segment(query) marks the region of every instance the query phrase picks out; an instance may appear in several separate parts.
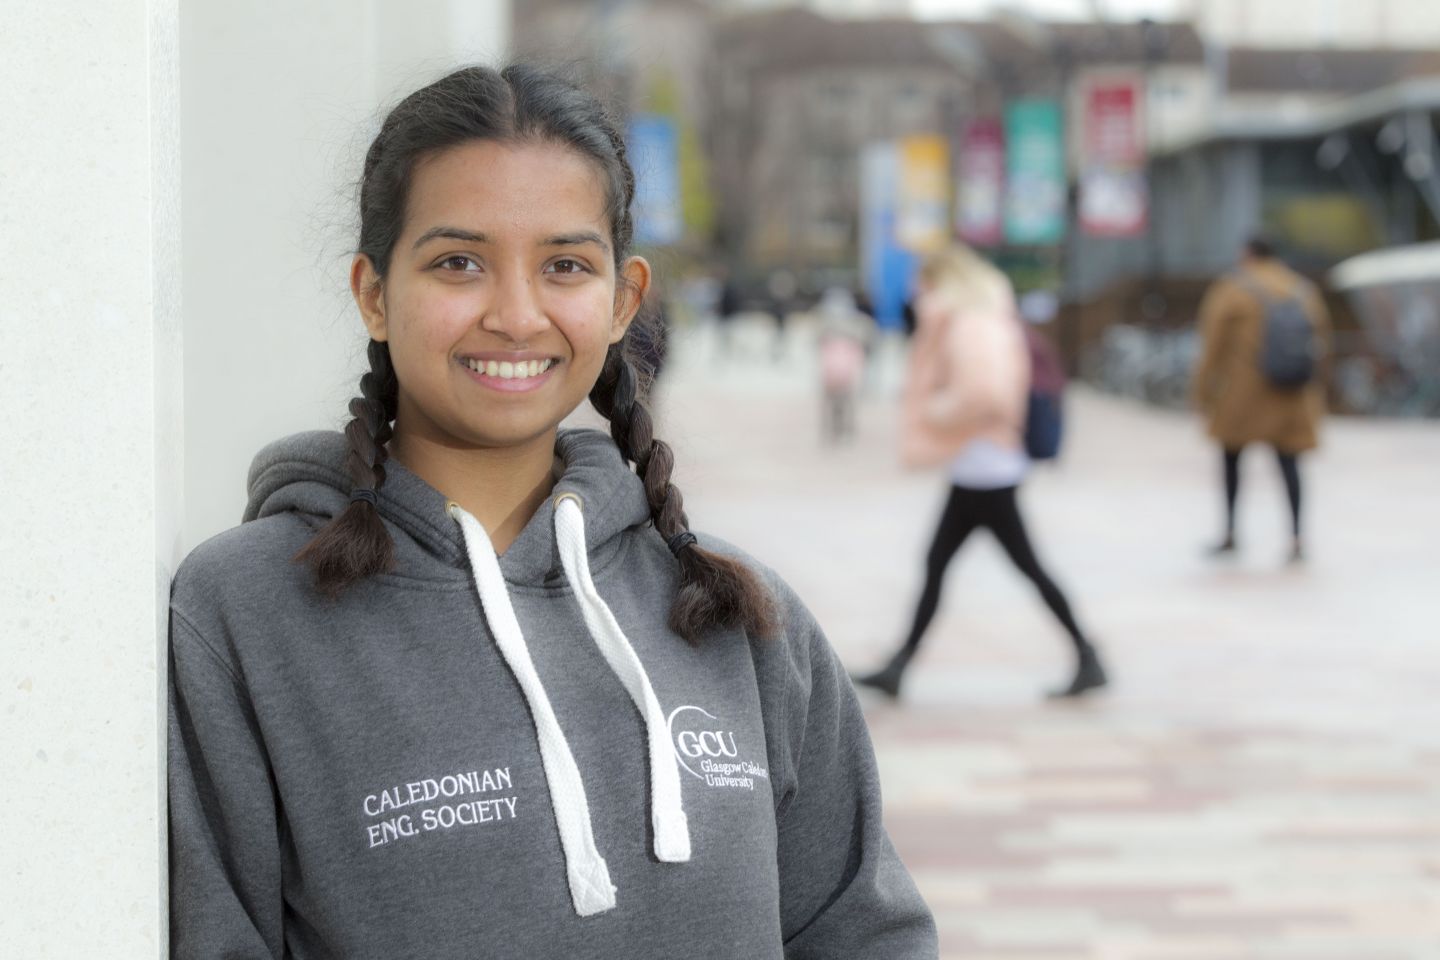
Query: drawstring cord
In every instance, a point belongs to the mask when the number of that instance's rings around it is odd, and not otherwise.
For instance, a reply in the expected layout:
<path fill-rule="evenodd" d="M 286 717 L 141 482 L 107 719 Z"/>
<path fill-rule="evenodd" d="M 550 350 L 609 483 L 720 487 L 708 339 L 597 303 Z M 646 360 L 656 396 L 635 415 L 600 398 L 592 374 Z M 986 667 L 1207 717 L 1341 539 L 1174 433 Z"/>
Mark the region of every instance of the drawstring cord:
<path fill-rule="evenodd" d="M 533 663 L 513 610 L 492 542 L 478 521 L 456 504 L 450 504 L 449 511 L 461 526 L 468 556 L 483 608 L 500 653 L 517 679 L 534 720 L 541 756 L 565 859 L 569 886 L 575 911 L 583 918 L 615 907 L 615 888 L 610 879 L 607 864 L 596 848 L 588 804 L 579 770 Z"/>
<path fill-rule="evenodd" d="M 555 529 L 562 564 L 590 634 L 645 721 L 651 773 L 651 806 L 655 856 L 663 862 L 688 862 L 691 853 L 688 823 L 682 804 L 678 764 L 670 741 L 666 718 L 643 665 L 611 611 L 595 587 L 588 565 L 582 510 L 577 497 L 569 494 L 558 497 L 555 506 Z"/>
<path fill-rule="evenodd" d="M 533 717 L 543 765 L 561 841 L 574 909 L 582 917 L 613 909 L 616 899 L 606 863 L 596 848 L 588 801 L 575 759 L 536 670 L 513 609 L 493 545 L 482 525 L 459 505 L 451 503 L 448 511 L 461 527 L 470 564 L 485 615 L 502 657 L 519 683 Z M 692 853 L 688 825 L 683 806 L 678 764 L 671 745 L 665 715 L 643 665 L 607 604 L 598 593 L 589 569 L 582 509 L 578 495 L 562 493 L 555 501 L 555 535 L 562 566 L 592 640 L 644 719 L 650 772 L 651 819 L 654 835 L 653 851 L 658 860 L 671 863 L 688 862 Z"/>

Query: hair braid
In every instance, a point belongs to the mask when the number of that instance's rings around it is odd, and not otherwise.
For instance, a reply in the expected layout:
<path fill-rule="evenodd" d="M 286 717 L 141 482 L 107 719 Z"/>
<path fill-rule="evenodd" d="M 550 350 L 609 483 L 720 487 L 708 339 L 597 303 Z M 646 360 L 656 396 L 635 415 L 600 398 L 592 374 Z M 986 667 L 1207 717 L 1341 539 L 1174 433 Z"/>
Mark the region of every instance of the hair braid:
<path fill-rule="evenodd" d="M 773 598 L 754 572 L 738 560 L 703 549 L 693 542 L 677 542 L 677 537 L 689 532 L 682 494 L 670 480 L 675 461 L 669 445 L 654 438 L 653 420 L 642 396 L 634 367 L 619 344 L 611 348 L 591 396 L 594 406 L 610 421 L 611 433 L 623 457 L 634 463 L 642 480 L 653 523 L 658 533 L 670 544 L 682 571 L 680 586 L 670 612 L 670 627 L 691 643 L 698 643 L 706 629 L 714 627 L 740 627 L 756 638 L 771 636 L 777 627 Z"/>
<path fill-rule="evenodd" d="M 395 562 L 393 541 L 372 498 L 384 484 L 389 442 L 398 402 L 398 385 L 387 343 L 371 340 L 367 351 L 370 368 L 360 379 L 361 395 L 352 399 L 348 408 L 352 418 L 343 431 L 351 447 L 345 464 L 353 485 L 351 502 L 297 553 L 294 561 L 308 563 L 315 572 L 318 589 L 333 597 L 358 579 L 393 569 Z"/>

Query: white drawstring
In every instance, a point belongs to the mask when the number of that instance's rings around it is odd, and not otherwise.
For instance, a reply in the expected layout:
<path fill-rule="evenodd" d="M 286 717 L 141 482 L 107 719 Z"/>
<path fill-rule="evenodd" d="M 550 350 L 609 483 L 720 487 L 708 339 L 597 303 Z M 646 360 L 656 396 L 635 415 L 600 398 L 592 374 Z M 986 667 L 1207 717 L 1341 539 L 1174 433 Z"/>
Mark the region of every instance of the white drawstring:
<path fill-rule="evenodd" d="M 611 909 L 617 904 L 607 865 L 595 845 L 588 803 L 579 770 L 534 666 L 513 609 L 493 546 L 482 525 L 460 506 L 451 503 L 449 512 L 460 524 L 483 609 L 500 653 L 514 674 L 529 705 L 535 724 L 543 765 L 566 863 L 567 877 L 574 907 L 579 916 L 588 916 Z"/>
<path fill-rule="evenodd" d="M 575 495 L 561 495 L 555 502 L 555 528 L 560 557 L 569 584 L 579 604 L 588 630 L 613 672 L 618 677 L 645 721 L 651 778 L 651 815 L 654 834 L 654 853 L 661 862 L 688 862 L 691 854 L 690 835 L 683 807 L 678 765 L 670 740 L 665 716 L 642 663 L 607 605 L 598 593 L 589 570 L 582 510 Z"/>

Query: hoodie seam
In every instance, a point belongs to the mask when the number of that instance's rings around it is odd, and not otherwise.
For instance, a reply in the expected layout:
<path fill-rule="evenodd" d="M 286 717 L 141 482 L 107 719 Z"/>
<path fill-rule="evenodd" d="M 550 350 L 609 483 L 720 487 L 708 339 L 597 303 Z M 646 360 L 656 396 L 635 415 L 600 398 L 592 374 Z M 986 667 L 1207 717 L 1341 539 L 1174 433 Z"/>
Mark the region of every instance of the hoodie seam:
<path fill-rule="evenodd" d="M 785 641 L 787 647 L 783 661 L 781 707 L 778 725 L 779 729 L 778 747 L 782 754 L 782 774 L 785 780 L 797 781 L 787 790 L 783 788 L 774 805 L 775 819 L 778 827 L 784 820 L 799 789 L 793 754 L 790 748 L 789 733 L 792 696 L 796 684 L 792 682 L 793 654 L 788 648 L 792 642 L 790 618 L 788 608 L 784 613 L 777 632 Z M 772 596 L 777 602 L 786 597 L 779 588 L 782 584 L 778 576 L 771 571 L 766 571 L 770 574 L 767 578 Z"/>
<path fill-rule="evenodd" d="M 775 818 L 778 825 L 784 821 L 795 797 L 799 790 L 799 786 L 794 756 L 790 746 L 789 734 L 792 693 L 795 686 L 790 677 L 791 663 L 788 658 L 785 663 L 784 690 L 779 724 L 780 730 L 779 747 L 782 752 L 782 770 L 785 780 L 791 782 L 787 785 L 788 789 L 782 789 L 781 794 L 775 805 Z"/>
<path fill-rule="evenodd" d="M 237 689 L 244 690 L 245 686 L 225 657 L 221 655 L 193 622 L 177 608 L 172 605 L 170 609 L 173 617 L 181 624 L 192 638 L 197 646 L 219 667 L 225 672 Z"/>
<path fill-rule="evenodd" d="M 413 577 L 391 573 L 375 575 L 375 582 L 383 584 L 390 588 L 423 592 L 461 592 L 471 590 L 472 582 L 467 579 L 444 580 Z"/>

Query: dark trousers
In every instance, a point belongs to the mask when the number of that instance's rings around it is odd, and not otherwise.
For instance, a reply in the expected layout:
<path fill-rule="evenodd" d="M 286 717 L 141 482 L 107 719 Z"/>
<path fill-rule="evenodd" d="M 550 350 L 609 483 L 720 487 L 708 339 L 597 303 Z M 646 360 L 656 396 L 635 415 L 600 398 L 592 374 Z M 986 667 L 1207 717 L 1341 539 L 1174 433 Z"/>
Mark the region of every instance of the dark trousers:
<path fill-rule="evenodd" d="M 833 390 L 826 390 L 823 399 L 823 417 L 822 438 L 828 443 L 836 443 L 854 436 L 856 427 L 855 402 L 855 391 Z"/>
<path fill-rule="evenodd" d="M 1034 584 L 1046 605 L 1065 629 L 1079 651 L 1088 646 L 1064 595 L 1042 567 L 1030 542 L 1018 505 L 1016 487 L 978 491 L 953 485 L 926 558 L 926 576 L 912 626 L 903 649 L 905 656 L 913 655 L 937 610 L 945 572 L 952 558 L 971 533 L 980 527 L 990 530 L 1017 568 Z"/>
<path fill-rule="evenodd" d="M 1276 458 L 1284 481 L 1291 512 L 1293 535 L 1298 539 L 1301 533 L 1301 487 L 1297 455 L 1285 453 L 1275 447 Z M 1236 510 L 1240 481 L 1239 464 L 1243 448 L 1223 450 L 1224 479 L 1226 502 L 1226 538 L 1233 541 L 1236 525 Z"/>

